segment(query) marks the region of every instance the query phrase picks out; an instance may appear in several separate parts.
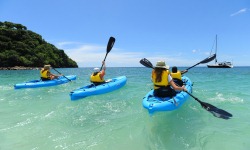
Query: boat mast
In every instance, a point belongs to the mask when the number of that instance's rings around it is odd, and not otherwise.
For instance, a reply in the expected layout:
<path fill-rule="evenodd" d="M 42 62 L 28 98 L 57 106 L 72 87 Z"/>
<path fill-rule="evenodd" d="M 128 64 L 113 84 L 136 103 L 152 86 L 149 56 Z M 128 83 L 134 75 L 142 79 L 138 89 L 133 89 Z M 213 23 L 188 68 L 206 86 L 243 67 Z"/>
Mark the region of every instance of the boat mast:
<path fill-rule="evenodd" d="M 216 36 L 216 46 L 215 53 L 217 56 L 217 33 Z M 217 58 L 215 58 L 215 63 L 217 63 Z"/>

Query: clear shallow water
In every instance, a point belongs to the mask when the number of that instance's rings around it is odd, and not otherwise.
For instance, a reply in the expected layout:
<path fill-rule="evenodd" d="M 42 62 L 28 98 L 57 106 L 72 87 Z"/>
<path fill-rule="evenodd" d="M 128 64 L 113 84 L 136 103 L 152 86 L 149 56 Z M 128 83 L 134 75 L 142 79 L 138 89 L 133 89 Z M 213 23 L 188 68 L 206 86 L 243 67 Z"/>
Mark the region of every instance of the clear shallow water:
<path fill-rule="evenodd" d="M 1 140 L 0 149 L 18 149 L 23 150 L 54 149 L 115 150 L 125 150 L 130 149 L 143 150 L 147 149 L 186 150 L 209 150 L 213 149 L 242 150 L 246 150 L 250 148 L 249 138 L 250 132 L 249 105 L 250 89 L 249 91 L 250 79 L 250 67 L 238 67 L 231 69 L 215 69 L 199 67 L 193 68 L 186 74 L 194 83 L 193 90 L 193 95 L 206 102 L 228 111 L 234 115 L 233 119 L 227 120 L 218 119 L 201 107 L 200 104 L 191 98 L 178 110 L 170 112 L 157 113 L 150 117 L 147 112 L 142 106 L 142 99 L 152 87 L 150 79 L 150 69 L 142 67 L 140 68 L 107 68 L 106 79 L 123 75 L 128 76 L 127 84 L 122 88 L 116 91 L 102 95 L 88 97 L 77 101 L 70 101 L 69 92 L 82 86 L 89 84 L 89 76 L 93 68 L 65 69 L 57 69 L 65 75 L 73 74 L 78 76 L 76 81 L 57 86 L 43 88 L 14 90 L 14 84 L 23 82 L 39 78 L 39 72 L 34 70 L 30 71 L 26 70 L 22 71 L 0 71 L 0 142 Z"/>

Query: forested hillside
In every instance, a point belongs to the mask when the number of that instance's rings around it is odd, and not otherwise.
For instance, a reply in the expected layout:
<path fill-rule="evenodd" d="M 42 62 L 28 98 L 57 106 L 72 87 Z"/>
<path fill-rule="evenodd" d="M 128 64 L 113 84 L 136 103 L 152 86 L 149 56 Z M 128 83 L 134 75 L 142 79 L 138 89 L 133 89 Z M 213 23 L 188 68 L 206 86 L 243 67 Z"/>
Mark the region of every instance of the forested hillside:
<path fill-rule="evenodd" d="M 44 64 L 49 64 L 54 67 L 60 68 L 61 67 L 78 67 L 77 63 L 68 57 L 64 52 L 64 50 L 58 49 L 53 45 L 45 41 L 42 36 L 29 30 L 24 26 L 20 24 L 17 24 L 9 22 L 0 22 L 0 67 L 11 67 L 15 66 L 36 67 L 43 67 Z"/>

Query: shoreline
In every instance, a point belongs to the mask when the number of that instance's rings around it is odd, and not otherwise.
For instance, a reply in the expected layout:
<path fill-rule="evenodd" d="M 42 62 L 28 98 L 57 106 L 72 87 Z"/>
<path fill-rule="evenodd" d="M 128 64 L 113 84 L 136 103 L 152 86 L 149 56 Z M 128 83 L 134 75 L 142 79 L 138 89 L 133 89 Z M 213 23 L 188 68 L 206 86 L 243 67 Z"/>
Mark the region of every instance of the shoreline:
<path fill-rule="evenodd" d="M 39 70 L 42 68 L 40 67 L 29 67 L 19 66 L 16 66 L 12 67 L 0 67 L 0 70 Z"/>

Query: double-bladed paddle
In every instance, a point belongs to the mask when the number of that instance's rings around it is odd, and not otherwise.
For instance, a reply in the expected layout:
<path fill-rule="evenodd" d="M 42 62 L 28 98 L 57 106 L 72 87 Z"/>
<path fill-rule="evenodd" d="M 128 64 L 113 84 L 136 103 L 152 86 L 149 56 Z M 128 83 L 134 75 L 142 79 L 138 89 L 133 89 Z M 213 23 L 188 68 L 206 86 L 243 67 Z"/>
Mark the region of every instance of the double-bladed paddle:
<path fill-rule="evenodd" d="M 107 55 L 111 50 L 115 42 L 115 38 L 114 37 L 110 37 L 107 45 L 106 54 L 104 59 L 103 62 L 105 62 Z M 102 65 L 100 69 L 101 72 L 103 65 L 103 64 Z"/>
<path fill-rule="evenodd" d="M 204 64 L 209 62 L 215 59 L 216 58 L 216 54 L 214 54 L 212 55 L 207 58 L 192 66 L 186 69 L 187 70 L 188 70 L 200 64 Z"/>
<path fill-rule="evenodd" d="M 224 119 L 230 119 L 230 117 L 234 116 L 230 113 L 224 110 L 218 108 L 208 103 L 204 102 L 203 102 L 196 97 L 192 95 L 192 94 L 187 91 L 184 91 L 188 94 L 198 102 L 199 102 L 202 107 L 211 113 L 216 117 Z M 146 67 L 154 69 L 154 67 L 150 61 L 145 58 L 144 58 L 140 60 L 140 63 Z M 208 60 L 209 59 L 206 59 L 202 61 L 204 61 L 204 62 Z"/>

